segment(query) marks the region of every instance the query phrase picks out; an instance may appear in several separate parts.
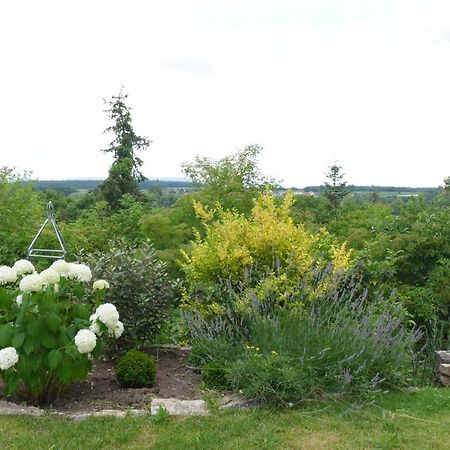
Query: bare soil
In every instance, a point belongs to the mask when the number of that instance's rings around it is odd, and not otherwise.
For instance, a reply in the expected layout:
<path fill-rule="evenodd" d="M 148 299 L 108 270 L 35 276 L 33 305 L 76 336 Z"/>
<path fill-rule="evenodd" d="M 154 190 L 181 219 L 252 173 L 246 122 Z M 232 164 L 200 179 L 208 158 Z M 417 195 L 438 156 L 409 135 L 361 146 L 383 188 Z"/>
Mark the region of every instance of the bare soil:
<path fill-rule="evenodd" d="M 125 389 L 120 387 L 115 377 L 115 367 L 116 361 L 102 361 L 94 363 L 93 368 L 85 382 L 74 382 L 61 396 L 52 407 L 60 412 L 71 413 L 97 411 L 107 409 L 146 408 L 154 397 L 163 398 L 194 399 L 201 398 L 199 383 L 200 376 L 191 369 L 188 362 L 189 350 L 180 349 L 152 348 L 147 351 L 157 357 L 157 372 L 155 386 L 151 388 L 131 389 Z"/>

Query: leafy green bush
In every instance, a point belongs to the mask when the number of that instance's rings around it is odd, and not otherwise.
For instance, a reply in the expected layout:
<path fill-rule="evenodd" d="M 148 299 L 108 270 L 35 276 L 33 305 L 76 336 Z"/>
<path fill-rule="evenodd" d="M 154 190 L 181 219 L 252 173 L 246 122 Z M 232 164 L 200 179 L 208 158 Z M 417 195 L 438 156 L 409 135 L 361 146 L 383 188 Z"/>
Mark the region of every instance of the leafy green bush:
<path fill-rule="evenodd" d="M 110 248 L 102 254 L 91 254 L 87 258 L 95 277 L 109 279 L 111 287 L 105 298 L 116 306 L 124 323 L 125 331 L 118 345 L 123 349 L 137 347 L 154 338 L 164 324 L 174 299 L 174 292 L 175 284 L 170 279 L 162 262 L 156 258 L 152 245 L 146 242 L 137 247 L 131 245 L 122 240 L 110 243 Z"/>
<path fill-rule="evenodd" d="M 342 206 L 340 214 L 328 223 L 328 228 L 338 239 L 347 241 L 353 249 L 356 259 L 360 261 L 360 266 L 367 282 L 376 290 L 387 293 L 397 289 L 406 307 L 412 315 L 415 322 L 424 325 L 437 319 L 447 320 L 450 314 L 450 284 L 448 274 L 450 263 L 450 207 L 437 204 L 426 204 L 421 197 L 400 203 L 397 211 L 393 211 L 393 205 L 371 204 L 350 202 Z"/>
<path fill-rule="evenodd" d="M 68 248 L 73 254 L 82 251 L 90 253 L 96 252 L 100 252 L 109 247 L 109 241 L 115 239 L 119 236 L 125 241 L 131 245 L 144 241 L 145 238 L 138 223 L 145 212 L 145 207 L 129 194 L 125 194 L 119 202 L 120 208 L 112 212 L 106 201 L 98 201 L 88 209 L 84 209 L 75 221 L 66 223 L 61 223 L 61 231 L 65 238 Z"/>
<path fill-rule="evenodd" d="M 123 327 L 116 309 L 112 304 L 101 304 L 108 283 L 104 280 L 97 280 L 91 289 L 87 287 L 92 277 L 90 269 L 84 265 L 56 261 L 50 268 L 35 274 L 33 265 L 28 261 L 20 260 L 11 268 L 0 265 L 0 375 L 5 383 L 5 395 L 17 394 L 33 404 L 50 404 L 74 380 L 85 380 L 92 365 L 92 359 L 100 357 L 105 343 L 112 337 L 120 337 Z M 86 302 L 89 297 L 97 308 L 92 315 L 92 308 Z"/>
<path fill-rule="evenodd" d="M 405 323 L 405 311 L 391 300 L 380 300 L 374 303 L 367 303 L 367 291 L 352 281 L 347 281 L 345 285 L 318 297 L 302 309 L 285 307 L 281 308 L 266 308 L 267 300 L 254 299 L 243 312 L 230 302 L 226 315 L 211 318 L 198 311 L 186 314 L 192 335 L 193 350 L 192 361 L 202 372 L 205 383 L 215 387 L 240 389 L 247 398 L 278 405 L 295 404 L 314 396 L 335 393 L 350 393 L 365 394 L 372 391 L 406 384 L 413 371 L 415 358 L 414 347 L 421 334 L 416 330 L 409 331 Z M 303 285 L 298 285 L 297 295 L 302 296 Z"/>
<path fill-rule="evenodd" d="M 0 260 L 4 264 L 13 264 L 16 259 L 23 257 L 27 248 L 45 217 L 44 210 L 44 203 L 38 193 L 34 192 L 32 183 L 24 184 L 27 174 L 18 174 L 12 169 L 0 166 Z"/>
<path fill-rule="evenodd" d="M 124 354 L 120 359 L 116 367 L 116 376 L 119 383 L 122 387 L 129 388 L 135 388 L 150 387 L 154 385 L 156 373 L 156 358 L 145 353 L 135 350 L 131 350 Z"/>
<path fill-rule="evenodd" d="M 218 291 L 219 280 L 229 280 L 233 287 L 240 284 L 244 290 L 249 287 L 261 295 L 268 291 L 276 291 L 279 295 L 279 301 L 288 296 L 299 280 L 312 279 L 319 267 L 325 268 L 331 262 L 331 268 L 322 279 L 323 283 L 316 289 L 323 290 L 334 284 L 335 277 L 350 267 L 350 254 L 345 245 L 336 246 L 330 235 L 324 230 L 315 234 L 309 232 L 302 226 L 296 226 L 289 214 L 293 199 L 292 194 L 288 193 L 279 207 L 273 195 L 265 194 L 256 199 L 250 218 L 232 211 L 224 211 L 220 207 L 213 211 L 208 210 L 196 203 L 196 208 L 206 227 L 206 235 L 203 240 L 199 233 L 189 255 L 185 253 L 182 267 L 186 276 L 187 285 L 183 297 L 183 304 L 186 309 L 200 309 L 207 310 L 212 314 L 224 313 L 222 297 Z M 242 298 L 243 303 L 248 302 L 250 298 Z M 219 220 L 214 220 L 217 215 Z"/>
<path fill-rule="evenodd" d="M 214 389 L 227 389 L 231 387 L 227 374 L 230 364 L 236 357 L 236 349 L 230 345 L 228 338 L 218 336 L 211 340 L 206 338 L 196 340 L 189 357 L 190 363 L 201 372 L 203 381 L 206 387 Z"/>

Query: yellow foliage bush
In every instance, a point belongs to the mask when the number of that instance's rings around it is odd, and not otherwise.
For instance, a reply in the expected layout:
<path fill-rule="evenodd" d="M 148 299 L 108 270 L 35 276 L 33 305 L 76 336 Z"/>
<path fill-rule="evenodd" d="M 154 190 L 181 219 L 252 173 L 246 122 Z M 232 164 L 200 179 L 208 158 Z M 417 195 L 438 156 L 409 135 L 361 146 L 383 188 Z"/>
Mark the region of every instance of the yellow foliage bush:
<path fill-rule="evenodd" d="M 332 263 L 332 269 L 329 273 L 330 279 L 347 270 L 350 263 L 350 253 L 344 245 L 338 246 L 325 229 L 315 234 L 308 231 L 301 225 L 295 225 L 289 214 L 293 199 L 292 193 L 288 192 L 279 206 L 272 194 L 263 194 L 255 200 L 251 215 L 248 218 L 234 211 L 224 211 L 219 205 L 213 210 L 207 209 L 197 202 L 194 207 L 206 230 L 204 239 L 197 233 L 189 255 L 184 251 L 181 266 L 187 278 L 187 288 L 183 297 L 185 305 L 198 306 L 198 302 L 210 305 L 215 304 L 212 313 L 216 313 L 220 298 L 213 299 L 199 296 L 198 292 L 213 291 L 219 280 L 231 282 L 235 286 L 240 283 L 245 283 L 250 270 L 258 281 L 251 286 L 255 294 L 277 293 L 282 301 L 292 287 L 300 281 L 314 276 L 318 269 L 323 268 Z"/>

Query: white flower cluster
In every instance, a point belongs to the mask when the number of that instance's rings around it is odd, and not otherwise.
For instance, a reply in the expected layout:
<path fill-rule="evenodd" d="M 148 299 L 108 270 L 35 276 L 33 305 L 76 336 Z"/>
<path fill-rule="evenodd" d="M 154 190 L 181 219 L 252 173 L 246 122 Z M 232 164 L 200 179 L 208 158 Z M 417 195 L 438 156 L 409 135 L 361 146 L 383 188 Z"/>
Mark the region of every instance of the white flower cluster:
<path fill-rule="evenodd" d="M 17 279 L 17 272 L 12 268 L 8 266 L 0 266 L 0 285 L 10 283 L 14 283 Z"/>
<path fill-rule="evenodd" d="M 53 285 L 59 282 L 60 280 L 60 274 L 55 270 L 51 268 L 47 268 L 49 269 L 44 270 L 39 274 L 41 281 L 44 286 Z"/>
<path fill-rule="evenodd" d="M 30 261 L 21 259 L 15 262 L 14 267 L 4 266 L 0 266 L 0 285 L 10 283 L 16 282 L 18 277 L 25 275 L 20 282 L 19 288 L 24 292 L 39 292 L 48 285 L 55 285 L 60 282 L 60 277 L 64 277 L 86 283 L 91 281 L 92 275 L 90 268 L 84 264 L 68 263 L 63 260 L 58 260 L 52 263 L 50 267 L 39 274 L 35 271 L 35 267 Z M 109 288 L 109 284 L 104 280 L 99 280 L 94 283 L 94 290 L 101 289 L 105 289 Z"/>
<path fill-rule="evenodd" d="M 91 323 L 90 327 L 89 329 L 94 333 L 97 335 L 101 336 L 102 333 L 101 332 L 100 326 L 97 320 L 98 319 L 98 315 L 96 314 L 92 314 L 89 319 Z"/>
<path fill-rule="evenodd" d="M 68 276 L 70 272 L 70 268 L 69 263 L 68 263 L 64 260 L 57 260 L 49 267 L 59 273 L 60 276 L 64 277 L 68 277 Z"/>
<path fill-rule="evenodd" d="M 17 363 L 19 359 L 19 355 L 14 347 L 6 347 L 8 348 L 1 349 L 0 352 L 0 370 L 7 370 L 13 366 Z"/>
<path fill-rule="evenodd" d="M 118 339 L 122 334 L 124 330 L 124 326 L 119 320 L 119 314 L 115 306 L 109 303 L 106 303 L 101 305 L 97 308 L 96 313 L 91 315 L 89 321 L 90 319 L 91 324 L 89 329 L 80 330 L 75 337 L 75 343 L 79 352 L 82 353 L 90 353 L 95 348 L 96 342 L 96 335 L 101 337 L 101 327 L 99 322 L 101 322 L 107 326 L 109 336 L 113 336 Z"/>
<path fill-rule="evenodd" d="M 118 321 L 114 328 L 111 330 L 110 331 L 110 335 L 112 330 L 114 334 L 114 336 L 117 340 L 122 335 L 124 330 L 124 326 L 122 322 L 120 321 Z"/>
<path fill-rule="evenodd" d="M 16 261 L 12 268 L 15 270 L 18 276 L 21 276 L 25 274 L 31 274 L 35 272 L 35 267 L 30 261 L 22 259 L 17 261 Z"/>
<path fill-rule="evenodd" d="M 98 319 L 102 322 L 108 327 L 114 326 L 119 320 L 119 314 L 114 304 L 108 303 L 104 303 L 97 308 L 96 312 Z"/>
<path fill-rule="evenodd" d="M 101 279 L 96 281 L 93 283 L 93 289 L 94 291 L 97 290 L 109 289 L 109 283 L 105 280 Z"/>
<path fill-rule="evenodd" d="M 39 292 L 43 289 L 44 285 L 44 284 L 40 275 L 36 274 L 30 274 L 32 275 L 27 275 L 23 277 L 19 284 L 19 287 L 22 292 Z"/>
<path fill-rule="evenodd" d="M 68 263 L 69 269 L 68 278 L 71 279 L 75 279 L 82 282 L 87 282 L 91 281 L 92 277 L 92 274 L 90 268 L 84 264 L 70 263 Z"/>
<path fill-rule="evenodd" d="M 96 334 L 101 336 L 101 330 L 98 321 L 102 322 L 108 329 L 108 334 L 117 338 L 121 336 L 124 330 L 123 324 L 119 319 L 119 314 L 116 308 L 113 304 L 109 303 L 105 303 L 98 307 L 95 314 L 91 315 L 90 319 L 91 323 L 90 330 Z"/>
<path fill-rule="evenodd" d="M 74 339 L 76 345 L 79 352 L 84 354 L 85 353 L 89 353 L 93 351 L 96 345 L 96 335 L 92 331 L 85 329 L 81 329 L 76 335 Z"/>

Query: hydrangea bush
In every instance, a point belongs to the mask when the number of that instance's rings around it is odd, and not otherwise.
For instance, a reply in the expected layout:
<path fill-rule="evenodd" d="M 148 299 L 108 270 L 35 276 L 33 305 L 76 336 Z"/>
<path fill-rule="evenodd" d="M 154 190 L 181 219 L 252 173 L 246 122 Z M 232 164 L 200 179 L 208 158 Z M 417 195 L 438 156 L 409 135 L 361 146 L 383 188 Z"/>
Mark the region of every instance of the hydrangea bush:
<path fill-rule="evenodd" d="M 105 344 L 110 340 L 119 338 L 125 329 L 119 319 L 119 313 L 112 303 L 102 303 L 110 283 L 104 280 L 96 280 L 91 286 L 92 276 L 90 268 L 84 264 L 68 263 L 62 260 L 55 261 L 49 268 L 37 273 L 32 263 L 26 260 L 19 260 L 12 267 L 0 266 L 0 376 L 4 379 L 6 395 L 17 395 L 34 404 L 48 404 L 54 401 L 62 391 L 75 380 L 85 380 L 92 365 L 92 360 L 99 357 Z"/>

